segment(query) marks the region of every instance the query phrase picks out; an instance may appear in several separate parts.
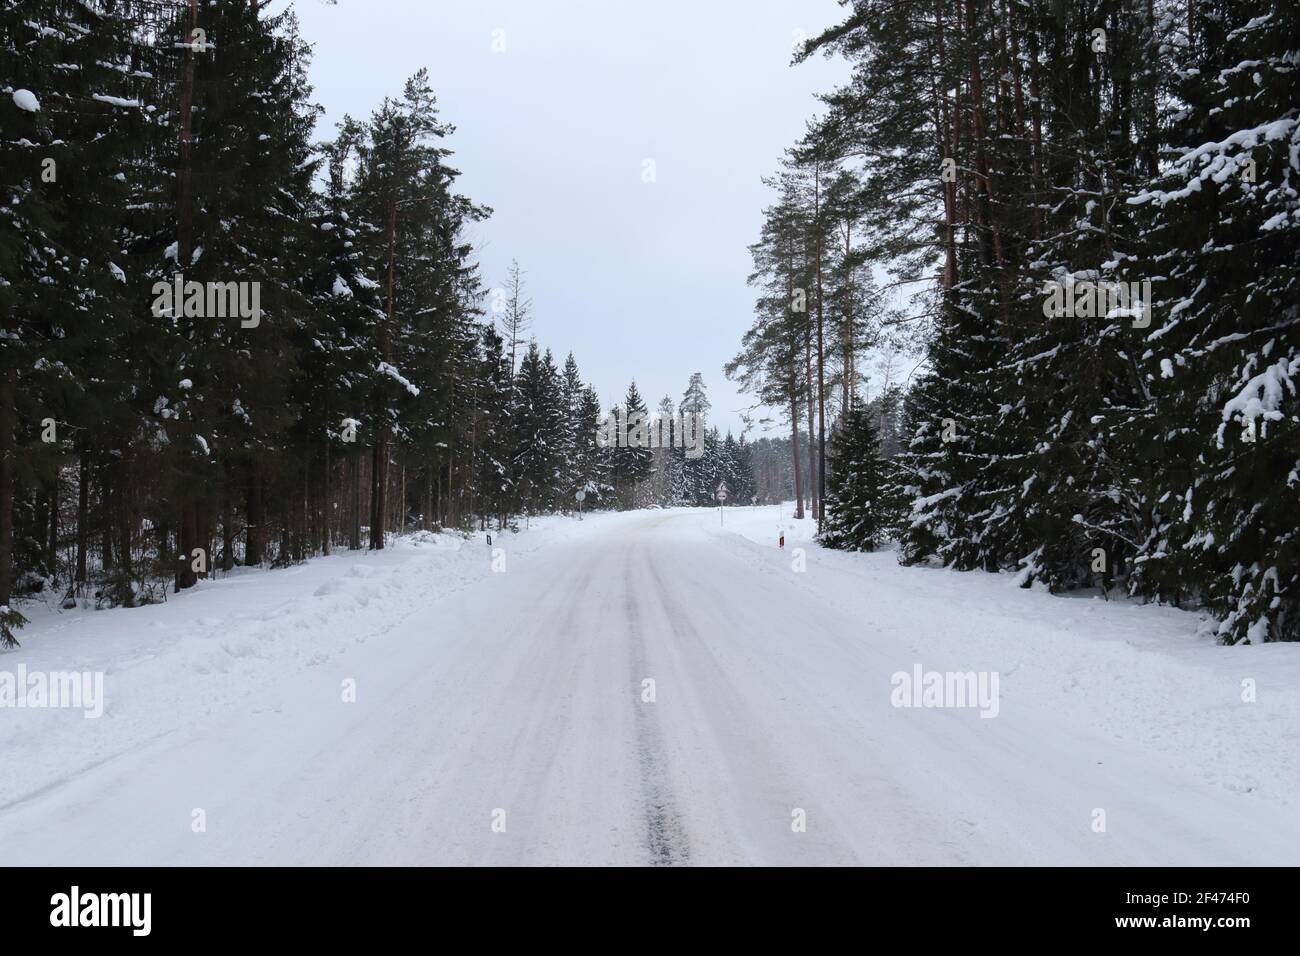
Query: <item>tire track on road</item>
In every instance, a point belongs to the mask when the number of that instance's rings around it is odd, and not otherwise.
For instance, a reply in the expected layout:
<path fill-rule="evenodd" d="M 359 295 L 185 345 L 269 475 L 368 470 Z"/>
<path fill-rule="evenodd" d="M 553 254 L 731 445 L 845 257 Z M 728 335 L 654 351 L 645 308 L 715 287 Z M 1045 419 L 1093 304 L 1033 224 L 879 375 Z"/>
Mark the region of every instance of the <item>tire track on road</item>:
<path fill-rule="evenodd" d="M 662 732 L 652 707 L 647 705 L 638 693 L 634 697 L 637 754 L 645 816 L 646 843 L 652 866 L 688 865 L 690 861 L 690 846 L 666 770 Z M 623 570 L 624 600 L 634 687 L 640 688 L 642 679 L 649 674 L 647 644 L 642 612 L 637 596 L 638 587 L 633 574 L 633 551 L 629 551 Z"/>

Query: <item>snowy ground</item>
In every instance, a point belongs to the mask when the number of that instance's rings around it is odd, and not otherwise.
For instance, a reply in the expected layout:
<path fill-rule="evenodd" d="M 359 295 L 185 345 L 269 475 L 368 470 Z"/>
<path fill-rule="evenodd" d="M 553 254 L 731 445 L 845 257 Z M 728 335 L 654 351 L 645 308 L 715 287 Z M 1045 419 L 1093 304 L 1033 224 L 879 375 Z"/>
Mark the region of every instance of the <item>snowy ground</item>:
<path fill-rule="evenodd" d="M 20 649 L 0 654 L 0 671 L 103 671 L 106 704 L 99 720 L 68 709 L 0 709 L 0 862 L 12 864 L 645 864 L 1020 864 L 1300 864 L 1300 645 L 1217 648 L 1196 614 L 1017 589 L 1011 577 L 898 567 L 892 554 L 845 555 L 810 544 L 811 527 L 776 507 L 715 511 L 657 511 L 541 520 L 525 533 L 498 537 L 497 574 L 485 540 L 427 536 L 376 554 L 346 553 L 288 570 L 241 572 L 153 608 L 32 614 Z M 923 670 L 998 673 L 997 716 L 981 717 L 979 709 L 894 707 L 892 676 Z M 645 679 L 654 680 L 655 701 L 643 701 Z M 347 680 L 355 681 L 356 702 L 343 701 Z M 1258 699 L 1242 701 L 1248 678 Z"/>

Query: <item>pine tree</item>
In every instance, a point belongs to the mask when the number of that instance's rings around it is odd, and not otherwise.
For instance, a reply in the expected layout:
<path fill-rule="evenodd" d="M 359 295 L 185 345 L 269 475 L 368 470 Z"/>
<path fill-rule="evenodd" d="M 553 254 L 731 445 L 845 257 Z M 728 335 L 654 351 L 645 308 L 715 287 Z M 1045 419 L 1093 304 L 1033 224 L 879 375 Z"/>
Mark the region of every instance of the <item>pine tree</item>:
<path fill-rule="evenodd" d="M 653 483 L 652 494 L 653 502 L 662 507 L 673 504 L 674 474 L 679 468 L 678 458 L 674 454 L 674 437 L 680 433 L 680 420 L 675 406 L 670 396 L 665 395 L 661 400 L 654 416 L 654 430 L 659 439 L 659 443 L 653 451 L 654 462 L 652 472 Z"/>
<path fill-rule="evenodd" d="M 804 456 L 812 447 L 807 437 L 800 443 L 801 408 L 811 410 L 811 389 L 804 363 L 808 328 L 806 256 L 802 218 L 797 207 L 794 185 L 786 177 L 768 183 L 780 189 L 779 202 L 765 210 L 761 238 L 749 248 L 756 268 L 747 281 L 763 291 L 755 303 L 756 320 L 742 340 L 742 349 L 725 367 L 725 374 L 754 396 L 757 402 L 781 410 L 791 427 L 793 493 L 796 520 L 803 519 L 805 497 L 812 498 L 812 463 Z M 808 461 L 808 483 L 803 482 L 803 462 Z"/>
<path fill-rule="evenodd" d="M 438 360 L 444 352 L 427 352 L 442 330 L 435 316 L 450 318 L 456 314 L 448 308 L 459 293 L 455 244 L 469 209 L 449 192 L 456 175 L 444 162 L 450 151 L 440 143 L 453 129 L 441 120 L 425 69 L 407 80 L 401 99 L 386 99 L 370 120 L 366 137 L 358 147 L 357 199 L 360 218 L 376 241 L 368 251 L 379 279 L 383 310 L 372 325 L 379 360 L 377 382 L 367 417 L 373 424 L 370 521 L 370 547 L 382 548 L 390 517 L 389 487 L 393 437 L 403 439 L 403 409 L 428 423 L 428 418 L 412 408 L 424 390 L 439 379 L 439 368 L 417 373 L 411 361 Z M 431 253 L 442 268 L 429 268 Z M 419 441 L 419 436 L 408 432 L 405 438 Z M 441 473 L 441 461 L 430 462 Z"/>
<path fill-rule="evenodd" d="M 701 422 L 706 418 L 711 407 L 711 403 L 708 399 L 702 373 L 696 372 L 691 375 L 679 407 L 680 414 L 696 416 Z"/>
<path fill-rule="evenodd" d="M 516 259 L 512 261 L 504 288 L 494 290 L 496 294 L 493 311 L 499 314 L 511 367 L 511 375 L 515 375 L 518 348 L 525 343 L 524 334 L 531 326 L 532 300 L 527 297 L 524 287 L 523 274 Z"/>
<path fill-rule="evenodd" d="M 375 423 L 366 421 L 369 397 L 379 385 L 379 357 L 371 326 L 383 315 L 377 280 L 366 271 L 372 264 L 360 250 L 374 244 L 373 230 L 358 218 L 349 167 L 366 132 L 354 119 L 344 116 L 337 138 L 322 148 L 328 168 L 324 192 L 317 198 L 311 224 L 309 268 L 304 279 L 314 321 L 303 324 L 296 337 L 301 372 L 295 379 L 295 402 L 302 410 L 298 427 L 303 443 L 316 448 L 325 485 L 321 493 L 328 503 L 342 489 L 345 503 L 340 516 L 347 521 L 346 536 L 350 550 L 362 548 L 360 480 L 367 434 Z M 340 490 L 329 484 L 340 462 L 345 463 L 345 485 Z M 246 466 L 251 477 L 258 467 L 252 455 Z"/>

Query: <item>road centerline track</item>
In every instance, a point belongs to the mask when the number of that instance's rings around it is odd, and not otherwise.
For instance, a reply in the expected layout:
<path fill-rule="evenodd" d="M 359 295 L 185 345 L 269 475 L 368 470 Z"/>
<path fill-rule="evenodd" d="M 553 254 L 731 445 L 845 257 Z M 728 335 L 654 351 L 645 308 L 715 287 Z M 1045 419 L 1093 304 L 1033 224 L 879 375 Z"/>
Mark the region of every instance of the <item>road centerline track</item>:
<path fill-rule="evenodd" d="M 689 847 L 676 806 L 670 780 L 664 765 L 664 744 L 656 716 L 657 699 L 647 701 L 642 690 L 634 696 L 638 764 L 644 803 L 647 848 L 651 865 L 679 865 L 689 862 Z M 629 633 L 634 685 L 639 691 L 645 678 L 653 680 L 648 663 L 647 641 L 637 587 L 628 587 L 623 596 Z M 630 552 L 624 566 L 624 580 L 630 579 L 637 555 Z M 657 635 L 660 640 L 671 640 L 675 635 L 660 630 Z M 654 590 L 651 599 L 662 599 L 662 590 Z"/>

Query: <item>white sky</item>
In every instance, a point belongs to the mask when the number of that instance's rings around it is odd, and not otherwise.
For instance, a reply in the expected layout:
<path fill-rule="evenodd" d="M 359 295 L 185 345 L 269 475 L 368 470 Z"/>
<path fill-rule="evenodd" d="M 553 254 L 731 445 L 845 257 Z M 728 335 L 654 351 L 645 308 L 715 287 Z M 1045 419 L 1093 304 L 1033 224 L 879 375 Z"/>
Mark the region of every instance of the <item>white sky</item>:
<path fill-rule="evenodd" d="M 740 431 L 739 409 L 749 404 L 721 374 L 752 320 L 753 291 L 745 283 L 752 264 L 746 247 L 755 240 L 769 195 L 759 177 L 770 174 L 819 106 L 813 94 L 828 91 L 848 74 L 844 63 L 821 59 L 789 67 L 796 30 L 810 36 L 842 18 L 836 0 L 657 0 L 338 0 L 296 0 L 303 36 L 316 47 L 311 73 L 316 101 L 325 107 L 318 135 L 329 136 L 344 113 L 367 118 L 386 95 L 398 96 L 406 77 L 427 66 L 443 119 L 455 124 L 453 165 L 461 170 L 460 191 L 495 211 L 475 232 L 485 285 L 501 285 L 511 258 L 519 259 L 534 306 L 532 334 L 562 362 L 570 349 L 606 404 L 619 399 L 634 376 L 651 409 L 667 393 L 679 401 L 692 371 L 702 371 L 718 426 Z M 654 160 L 656 182 L 642 182 L 643 160 Z M 496 30 L 504 30 L 505 52 L 492 51 Z"/>

